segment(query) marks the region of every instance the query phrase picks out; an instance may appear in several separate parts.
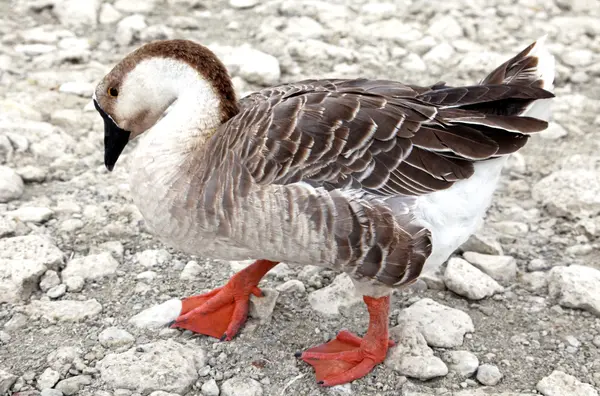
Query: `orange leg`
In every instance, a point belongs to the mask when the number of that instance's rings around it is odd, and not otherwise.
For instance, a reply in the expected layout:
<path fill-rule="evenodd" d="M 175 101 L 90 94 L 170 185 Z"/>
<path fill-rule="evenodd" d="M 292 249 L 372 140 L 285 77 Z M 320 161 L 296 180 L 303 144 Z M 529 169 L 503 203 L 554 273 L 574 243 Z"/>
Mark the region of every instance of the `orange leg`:
<path fill-rule="evenodd" d="M 362 338 L 344 330 L 339 333 L 336 338 L 324 344 L 312 348 L 296 355 L 314 367 L 317 381 L 320 385 L 333 386 L 353 381 L 366 375 L 378 364 L 383 362 L 386 357 L 388 348 L 395 344 L 388 337 L 388 321 L 390 297 L 373 298 L 368 296 L 363 297 L 368 309 L 370 318 L 367 334 Z"/>
<path fill-rule="evenodd" d="M 257 260 L 251 265 L 232 276 L 228 283 L 223 286 L 204 294 L 192 296 L 183 300 L 180 316 L 171 324 L 170 328 L 182 328 L 198 333 L 207 335 L 224 340 L 231 340 L 237 333 L 247 318 L 250 294 L 260 297 L 263 295 L 257 285 L 267 272 L 279 263 L 266 260 Z"/>

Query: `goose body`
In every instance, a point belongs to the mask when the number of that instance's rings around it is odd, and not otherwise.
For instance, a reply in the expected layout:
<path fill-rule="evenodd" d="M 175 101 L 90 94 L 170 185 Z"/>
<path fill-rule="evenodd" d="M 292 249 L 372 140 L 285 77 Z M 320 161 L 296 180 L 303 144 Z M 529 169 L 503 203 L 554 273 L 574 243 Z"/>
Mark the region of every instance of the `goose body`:
<path fill-rule="evenodd" d="M 126 57 L 98 85 L 93 100 L 105 123 L 105 164 L 111 170 L 128 140 L 141 137 L 130 158 L 130 182 L 133 198 L 152 231 L 167 244 L 187 253 L 226 260 L 259 259 L 254 265 L 236 275 L 223 289 L 184 300 L 175 325 L 230 340 L 244 321 L 249 293 L 260 295 L 257 285 L 263 274 L 279 262 L 301 265 L 320 265 L 348 273 L 364 296 L 371 315 L 371 324 L 364 340 L 344 333 L 335 340 L 302 355 L 317 370 L 317 378 L 327 386 L 362 377 L 386 356 L 387 346 L 387 312 L 392 289 L 412 283 L 424 271 L 436 269 L 477 229 L 489 207 L 507 156 L 524 146 L 530 134 L 547 128 L 555 62 L 540 39 L 491 72 L 480 84 L 453 88 L 442 83 L 421 87 L 385 80 L 351 79 L 308 80 L 269 87 L 237 101 L 226 69 L 207 48 L 185 40 L 170 40 L 147 44 Z M 354 366 L 330 366 L 337 359 L 347 364 L 346 358 L 323 355 L 342 346 L 360 363 Z M 232 313 L 223 314 L 226 304 L 233 304 Z M 226 317 L 224 326 L 212 325 Z"/>

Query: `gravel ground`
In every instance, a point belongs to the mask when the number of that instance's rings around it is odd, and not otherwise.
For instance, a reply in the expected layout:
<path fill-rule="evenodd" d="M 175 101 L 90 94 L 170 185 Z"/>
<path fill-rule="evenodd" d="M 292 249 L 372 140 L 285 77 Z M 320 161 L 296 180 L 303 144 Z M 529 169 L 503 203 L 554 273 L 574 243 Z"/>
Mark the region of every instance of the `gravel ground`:
<path fill-rule="evenodd" d="M 600 0 L 455 0 L 444 2 L 403 0 L 375 3 L 358 0 L 317 1 L 201 0 L 1 0 L 0 5 L 0 394 L 125 396 L 212 395 L 496 395 L 597 396 L 600 383 L 600 28 Z M 327 340 L 343 327 L 363 333 L 369 319 L 360 298 L 354 295 L 347 278 L 328 270 L 279 266 L 262 281 L 268 297 L 253 304 L 252 317 L 235 340 L 226 343 L 161 326 L 170 300 L 219 286 L 244 265 L 182 255 L 158 243 L 147 231 L 137 209 L 130 202 L 125 165 L 108 174 L 103 167 L 102 122 L 89 101 L 96 82 L 126 54 L 147 40 L 185 37 L 209 45 L 225 61 L 241 94 L 270 84 L 310 77 L 381 77 L 424 85 L 443 80 L 454 85 L 477 82 L 496 65 L 544 34 L 558 63 L 553 123 L 510 160 L 483 229 L 457 252 L 440 274 L 426 275 L 412 289 L 395 292 L 390 320 L 398 347 L 391 349 L 386 363 L 355 383 L 327 389 L 317 387 L 311 367 L 294 358 L 294 352 Z"/>

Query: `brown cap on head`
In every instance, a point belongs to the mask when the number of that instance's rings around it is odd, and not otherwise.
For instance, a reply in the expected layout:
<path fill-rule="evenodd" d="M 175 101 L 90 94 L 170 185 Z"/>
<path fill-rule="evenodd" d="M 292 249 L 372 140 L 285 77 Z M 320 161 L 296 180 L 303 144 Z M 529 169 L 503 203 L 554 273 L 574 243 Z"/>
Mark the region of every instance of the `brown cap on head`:
<path fill-rule="evenodd" d="M 105 91 L 112 88 L 119 90 L 125 75 L 135 68 L 142 60 L 155 57 L 171 58 L 185 62 L 200 73 L 214 88 L 221 100 L 221 121 L 225 122 L 238 113 L 237 101 L 234 89 L 227 69 L 214 53 L 204 46 L 188 40 L 174 39 L 176 40 L 163 40 L 151 42 L 140 47 L 128 55 L 107 74 L 99 86 Z M 111 103 L 107 103 L 104 109 L 107 113 L 112 114 Z"/>

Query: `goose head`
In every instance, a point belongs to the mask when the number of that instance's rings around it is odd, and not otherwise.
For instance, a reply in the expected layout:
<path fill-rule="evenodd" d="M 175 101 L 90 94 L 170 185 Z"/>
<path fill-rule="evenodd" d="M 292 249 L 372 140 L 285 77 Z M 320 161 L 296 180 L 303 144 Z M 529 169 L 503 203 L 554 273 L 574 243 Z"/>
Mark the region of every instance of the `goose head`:
<path fill-rule="evenodd" d="M 165 114 L 168 108 L 179 100 L 184 101 L 195 110 L 187 115 L 203 121 L 197 127 L 213 127 L 226 121 L 237 113 L 237 105 L 234 89 L 225 66 L 208 48 L 188 40 L 162 40 L 145 44 L 122 59 L 98 84 L 93 95 L 94 106 L 104 120 L 104 159 L 106 168 L 111 171 L 128 142 L 152 128 Z"/>

